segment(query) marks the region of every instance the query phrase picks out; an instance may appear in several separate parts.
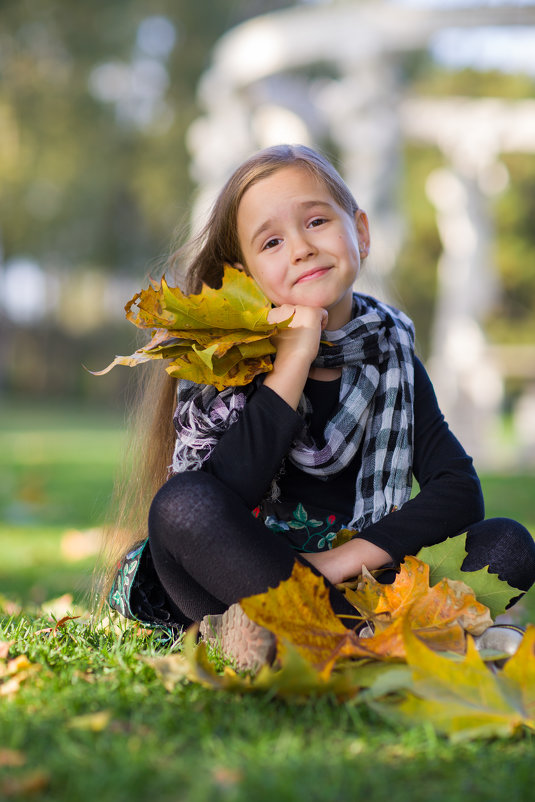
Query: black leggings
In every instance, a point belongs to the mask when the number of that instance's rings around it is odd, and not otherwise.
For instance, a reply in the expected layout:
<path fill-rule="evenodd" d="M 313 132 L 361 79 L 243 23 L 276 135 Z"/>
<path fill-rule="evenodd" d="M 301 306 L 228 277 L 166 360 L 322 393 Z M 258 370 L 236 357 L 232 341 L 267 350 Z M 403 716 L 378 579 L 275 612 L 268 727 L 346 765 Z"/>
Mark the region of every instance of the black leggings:
<path fill-rule="evenodd" d="M 230 605 L 244 597 L 266 591 L 291 575 L 295 560 L 302 561 L 318 574 L 282 537 L 275 534 L 251 514 L 241 499 L 214 477 L 201 471 L 176 474 L 156 494 L 149 513 L 149 544 L 154 567 L 166 594 L 171 615 L 177 625 L 187 625 L 193 621 L 200 621 L 204 615 L 224 612 Z M 526 591 L 535 581 L 535 544 L 530 534 L 520 523 L 497 517 L 471 526 L 466 540 L 467 554 L 461 570 L 472 571 L 488 565 L 490 570 L 519 590 Z M 354 609 L 337 589 L 329 584 L 331 603 L 335 612 L 340 616 L 354 614 Z M 344 624 L 354 628 L 355 620 L 345 619 Z"/>

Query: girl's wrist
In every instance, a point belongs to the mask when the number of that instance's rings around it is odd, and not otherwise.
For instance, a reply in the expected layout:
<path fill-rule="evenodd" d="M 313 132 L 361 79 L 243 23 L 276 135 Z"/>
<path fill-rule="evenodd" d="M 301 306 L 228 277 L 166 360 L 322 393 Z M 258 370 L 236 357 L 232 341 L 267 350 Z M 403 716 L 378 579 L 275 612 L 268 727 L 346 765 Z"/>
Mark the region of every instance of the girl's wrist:
<path fill-rule="evenodd" d="M 300 360 L 297 358 L 275 358 L 272 371 L 268 373 L 263 384 L 275 392 L 296 411 L 306 382 L 310 365 L 306 360 Z"/>

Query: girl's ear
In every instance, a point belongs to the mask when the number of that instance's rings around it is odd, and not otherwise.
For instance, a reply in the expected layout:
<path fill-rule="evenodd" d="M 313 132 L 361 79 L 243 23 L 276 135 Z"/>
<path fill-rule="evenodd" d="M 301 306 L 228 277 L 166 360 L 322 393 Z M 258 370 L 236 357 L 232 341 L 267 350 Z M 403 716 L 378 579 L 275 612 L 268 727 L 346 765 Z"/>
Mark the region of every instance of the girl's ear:
<path fill-rule="evenodd" d="M 249 273 L 246 267 L 242 263 L 236 262 L 237 263 L 233 263 L 233 267 L 243 272 L 247 275 L 249 275 Z"/>
<path fill-rule="evenodd" d="M 369 223 L 367 215 L 362 209 L 358 209 L 355 213 L 355 218 L 359 247 L 360 258 L 363 259 L 368 256 L 370 249 L 370 238 Z"/>

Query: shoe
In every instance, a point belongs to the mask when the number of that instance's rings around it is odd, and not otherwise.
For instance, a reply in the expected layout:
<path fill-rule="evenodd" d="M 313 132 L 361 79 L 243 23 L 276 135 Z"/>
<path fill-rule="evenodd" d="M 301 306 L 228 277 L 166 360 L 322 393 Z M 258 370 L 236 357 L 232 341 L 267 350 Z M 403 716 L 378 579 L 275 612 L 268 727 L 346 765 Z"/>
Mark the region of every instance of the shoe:
<path fill-rule="evenodd" d="M 513 625 L 506 624 L 502 625 L 492 625 L 481 635 L 473 638 L 478 651 L 489 651 L 498 652 L 509 656 L 502 658 L 492 661 L 496 667 L 501 668 L 510 656 L 514 655 L 518 648 L 524 635 L 524 629 Z"/>
<path fill-rule="evenodd" d="M 231 658 L 239 669 L 246 670 L 257 670 L 265 664 L 271 665 L 275 659 L 276 651 L 276 639 L 273 633 L 251 620 L 242 609 L 240 604 L 232 604 L 224 614 L 208 615 L 203 618 L 200 625 L 200 636 L 210 645 L 219 647 L 225 656 Z"/>

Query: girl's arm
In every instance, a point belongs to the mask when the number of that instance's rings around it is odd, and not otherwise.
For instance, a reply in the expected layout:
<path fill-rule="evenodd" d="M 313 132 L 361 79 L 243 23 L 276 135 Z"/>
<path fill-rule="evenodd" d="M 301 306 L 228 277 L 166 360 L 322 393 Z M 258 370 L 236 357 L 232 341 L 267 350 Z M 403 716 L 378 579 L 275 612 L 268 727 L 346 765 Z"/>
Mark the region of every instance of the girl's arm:
<path fill-rule="evenodd" d="M 421 362 L 415 359 L 415 433 L 413 471 L 421 491 L 399 510 L 392 513 L 364 530 L 359 537 L 390 553 L 395 562 L 401 562 L 406 554 L 416 554 L 422 547 L 434 544 L 466 531 L 468 527 L 484 518 L 484 506 L 480 483 L 471 459 L 450 430 L 439 408 L 432 384 Z"/>
<path fill-rule="evenodd" d="M 392 562 L 392 557 L 388 552 L 375 544 L 361 538 L 354 538 L 332 550 L 314 553 L 301 553 L 301 556 L 314 566 L 333 584 L 340 583 L 358 576 L 362 571 L 363 565 L 369 570 L 378 569 Z"/>
<path fill-rule="evenodd" d="M 401 562 L 406 554 L 416 554 L 422 546 L 434 544 L 460 533 L 484 517 L 484 508 L 480 484 L 471 459 L 451 432 L 439 408 L 431 382 L 421 362 L 415 359 L 415 443 L 413 467 L 415 476 L 420 485 L 420 492 L 401 508 L 368 527 L 357 537 L 337 548 L 327 552 L 303 556 L 317 567 L 327 578 L 336 583 L 353 577 L 360 573 L 363 563 L 370 570 L 381 567 L 391 561 Z"/>
<path fill-rule="evenodd" d="M 267 374 L 264 385 L 270 388 L 296 411 L 309 373 L 311 364 L 318 352 L 321 333 L 327 322 L 328 314 L 325 309 L 299 306 L 294 307 L 287 304 L 272 310 L 268 317 L 269 321 L 274 323 L 287 319 L 293 311 L 294 316 L 288 328 L 282 330 L 272 340 L 277 349 L 272 371 Z"/>
<path fill-rule="evenodd" d="M 238 419 L 221 438 L 202 468 L 232 489 L 251 510 L 258 505 L 268 490 L 294 440 L 302 428 L 303 421 L 296 411 L 312 362 L 317 353 L 322 329 L 327 316 L 326 310 L 303 307 L 284 306 L 273 310 L 270 316 L 271 323 L 286 319 L 295 311 L 291 326 L 280 333 L 275 342 L 277 349 L 272 370 L 266 377 L 263 385 L 251 397 Z"/>

